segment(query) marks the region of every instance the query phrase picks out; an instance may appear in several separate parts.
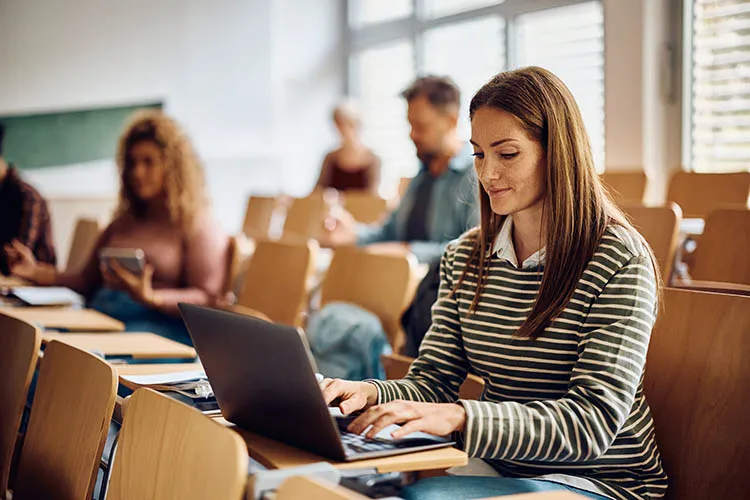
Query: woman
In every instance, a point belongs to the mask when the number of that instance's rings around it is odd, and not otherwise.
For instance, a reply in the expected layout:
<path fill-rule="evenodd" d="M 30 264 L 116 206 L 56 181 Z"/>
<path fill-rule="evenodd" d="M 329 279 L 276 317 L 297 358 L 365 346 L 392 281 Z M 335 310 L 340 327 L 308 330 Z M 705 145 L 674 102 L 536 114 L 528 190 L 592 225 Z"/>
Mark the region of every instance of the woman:
<path fill-rule="evenodd" d="M 360 141 L 360 120 L 355 108 L 351 103 L 347 102 L 336 107 L 333 113 L 333 120 L 341 138 L 341 144 L 339 148 L 327 154 L 324 160 L 315 189 L 333 189 L 339 191 L 346 191 L 350 190 L 367 191 L 377 194 L 380 181 L 380 159 Z"/>
<path fill-rule="evenodd" d="M 189 344 L 190 339 L 177 311 L 177 302 L 205 304 L 213 301 L 221 293 L 225 274 L 228 239 L 211 218 L 205 194 L 202 168 L 188 138 L 174 121 L 159 111 L 145 111 L 137 114 L 121 136 L 116 157 L 121 181 L 119 203 L 114 220 L 104 231 L 83 271 L 77 274 L 59 274 L 54 267 L 36 262 L 30 251 L 16 241 L 7 251 L 13 263 L 11 272 L 38 284 L 67 286 L 86 296 L 90 306 L 123 321 L 128 331 L 149 331 Z M 140 248 L 145 252 L 147 264 L 142 274 L 137 275 L 128 271 L 116 262 L 99 263 L 99 251 L 104 248 Z"/>
<path fill-rule="evenodd" d="M 455 433 L 468 455 L 485 460 L 479 464 L 505 477 L 446 477 L 424 480 L 404 490 L 407 499 L 480 498 L 554 489 L 570 489 L 591 498 L 634 499 L 662 497 L 667 487 L 654 436 L 654 425 L 640 384 L 660 288 L 651 250 L 607 196 L 598 179 L 580 112 L 567 87 L 547 70 L 532 67 L 499 74 L 477 92 L 470 105 L 475 167 L 480 181 L 481 227 L 470 231 L 449 246 L 442 261 L 439 297 L 433 308 L 433 324 L 408 375 L 403 380 L 360 382 L 327 380 L 322 384 L 326 401 L 337 401 L 344 413 L 367 409 L 349 428 L 372 436 L 390 423 L 404 424 L 392 437 L 396 438 L 417 430 L 447 436 Z M 457 400 L 458 388 L 469 370 L 485 379 L 485 390 L 481 401 Z"/>

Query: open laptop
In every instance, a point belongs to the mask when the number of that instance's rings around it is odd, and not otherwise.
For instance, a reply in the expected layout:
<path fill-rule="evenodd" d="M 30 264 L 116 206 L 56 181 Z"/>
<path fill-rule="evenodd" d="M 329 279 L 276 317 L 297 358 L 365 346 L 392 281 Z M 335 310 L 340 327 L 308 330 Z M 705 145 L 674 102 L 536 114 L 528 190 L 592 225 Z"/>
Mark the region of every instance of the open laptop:
<path fill-rule="evenodd" d="M 300 330 L 229 312 L 180 303 L 179 308 L 225 419 L 249 431 L 274 439 L 337 461 L 349 461 L 401 454 L 449 446 L 453 444 L 450 440 L 422 433 L 415 433 L 398 440 L 385 438 L 369 440 L 345 430 L 352 418 L 334 418 L 326 405 L 314 372 L 312 357 Z"/>

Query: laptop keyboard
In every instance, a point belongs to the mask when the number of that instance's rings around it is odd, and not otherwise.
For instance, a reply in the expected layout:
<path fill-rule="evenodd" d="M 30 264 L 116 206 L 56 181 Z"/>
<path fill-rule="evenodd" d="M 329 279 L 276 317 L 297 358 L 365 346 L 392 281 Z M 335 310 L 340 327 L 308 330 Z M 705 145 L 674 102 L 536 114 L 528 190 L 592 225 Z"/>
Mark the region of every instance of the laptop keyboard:
<path fill-rule="evenodd" d="M 348 432 L 341 432 L 341 439 L 345 447 L 357 453 L 362 453 L 371 452 L 393 450 L 401 447 L 393 443 L 389 443 L 380 441 L 367 440 L 364 436 Z"/>

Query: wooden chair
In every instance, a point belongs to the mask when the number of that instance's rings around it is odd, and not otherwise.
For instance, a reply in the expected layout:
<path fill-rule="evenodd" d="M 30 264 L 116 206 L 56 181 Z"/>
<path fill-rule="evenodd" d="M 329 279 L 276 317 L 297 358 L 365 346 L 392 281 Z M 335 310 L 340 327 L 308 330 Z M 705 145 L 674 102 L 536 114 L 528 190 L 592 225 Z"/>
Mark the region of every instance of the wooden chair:
<path fill-rule="evenodd" d="M 387 200 L 369 192 L 348 192 L 343 194 L 343 206 L 354 218 L 357 222 L 368 224 L 378 222 L 387 212 Z"/>
<path fill-rule="evenodd" d="M 282 239 L 289 241 L 294 240 L 298 241 L 312 239 L 317 239 L 322 231 L 326 208 L 327 206 L 322 193 L 315 192 L 306 198 L 297 198 L 293 200 L 287 212 L 282 235 Z"/>
<path fill-rule="evenodd" d="M 244 235 L 236 235 L 230 237 L 227 252 L 227 256 L 225 274 L 225 281 L 222 289 L 223 295 L 235 292 L 240 277 L 243 271 L 246 259 L 246 254 L 245 249 L 249 246 L 248 241 Z"/>
<path fill-rule="evenodd" d="M 614 201 L 620 206 L 624 203 L 635 204 L 641 204 L 644 198 L 648 180 L 645 172 L 641 170 L 627 171 L 608 171 L 601 174 L 601 179 L 608 192 Z"/>
<path fill-rule="evenodd" d="M 651 207 L 627 205 L 622 207 L 634 225 L 652 248 L 660 268 L 665 283 L 668 283 L 671 276 L 675 253 L 680 240 L 680 230 L 681 212 L 679 206 L 673 203 L 663 207 Z"/>
<path fill-rule="evenodd" d="M 25 438 L 21 452 L 13 499 L 18 500 L 89 500 L 92 496 L 99 464 L 113 411 L 117 387 L 117 376 L 114 368 L 104 361 L 89 353 L 60 342 L 52 341 L 47 346 L 41 363 L 35 395 Z"/>
<path fill-rule="evenodd" d="M 698 239 L 689 271 L 691 277 L 696 280 L 734 283 L 750 285 L 750 210 L 744 209 L 722 209 L 711 212 L 706 220 L 704 232 Z"/>
<path fill-rule="evenodd" d="M 37 361 L 41 340 L 39 330 L 29 323 L 5 314 L 0 313 L 0 400 L 3 404 L 0 408 L 0 499 L 4 499 L 8 490 L 11 466 L 15 454 L 17 438 L 29 388 Z"/>
<path fill-rule="evenodd" d="M 399 354 L 387 354 L 381 356 L 381 361 L 385 370 L 387 379 L 392 380 L 402 379 L 406 376 L 414 358 Z M 470 373 L 460 388 L 458 396 L 462 399 L 479 400 L 484 390 L 484 381 L 478 376 Z"/>
<path fill-rule="evenodd" d="M 238 305 L 258 311 L 269 317 L 272 321 L 298 327 L 302 322 L 302 314 L 307 298 L 307 284 L 314 272 L 318 248 L 317 243 L 311 240 L 303 243 L 262 241 L 258 242 L 256 249 L 248 264 L 237 301 Z"/>
<path fill-rule="evenodd" d="M 666 499 L 695 500 L 745 498 L 750 490 L 750 476 L 747 472 L 747 465 L 750 460 L 750 427 L 747 422 L 750 411 L 750 371 L 746 368 L 750 355 L 750 297 L 670 289 L 665 290 L 663 307 L 652 333 L 645 374 L 644 389 L 655 420 L 656 437 L 665 469 L 671 481 Z"/>
<path fill-rule="evenodd" d="M 262 239 L 267 238 L 273 214 L 277 206 L 277 199 L 274 197 L 260 196 L 250 196 L 248 200 L 244 221 L 243 222 L 242 231 L 245 236 Z"/>
<path fill-rule="evenodd" d="M 72 237 L 66 265 L 66 272 L 75 273 L 81 270 L 87 263 L 95 247 L 100 235 L 101 229 L 98 221 L 94 219 L 83 218 L 79 218 L 76 222 Z"/>
<path fill-rule="evenodd" d="M 248 467 L 248 455 L 245 443 L 238 434 L 206 417 L 198 411 L 184 404 L 150 389 L 143 388 L 135 391 L 127 401 L 124 410 L 124 417 L 107 497 L 112 500 L 140 499 L 145 500 L 196 500 L 210 498 L 220 500 L 242 500 L 245 489 Z"/>
<path fill-rule="evenodd" d="M 705 218 L 712 211 L 718 208 L 747 208 L 750 195 L 750 172 L 726 173 L 698 173 L 681 171 L 674 174 L 671 179 L 668 188 L 667 201 L 677 203 L 681 207 L 684 218 Z"/>
<path fill-rule="evenodd" d="M 358 493 L 335 484 L 312 477 L 300 476 L 293 476 L 283 482 L 276 492 L 275 500 L 297 500 L 301 499 L 310 500 L 364 500 L 368 498 Z"/>
<path fill-rule="evenodd" d="M 321 288 L 321 307 L 331 302 L 346 302 L 355 304 L 378 316 L 386 332 L 394 352 L 399 352 L 404 343 L 403 333 L 400 324 L 400 317 L 409 300 L 412 289 L 413 276 L 416 272 L 417 266 L 416 258 L 410 254 L 401 255 L 373 253 L 366 249 L 352 248 L 342 248 L 335 251 Z"/>

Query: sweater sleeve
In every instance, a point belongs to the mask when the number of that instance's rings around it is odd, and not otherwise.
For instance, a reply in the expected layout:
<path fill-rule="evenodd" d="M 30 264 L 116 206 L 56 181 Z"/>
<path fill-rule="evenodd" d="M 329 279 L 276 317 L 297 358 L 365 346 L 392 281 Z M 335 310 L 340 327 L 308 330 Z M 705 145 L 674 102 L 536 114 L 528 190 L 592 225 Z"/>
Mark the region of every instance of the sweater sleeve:
<path fill-rule="evenodd" d="M 652 266 L 646 257 L 638 256 L 632 258 L 614 274 L 594 301 L 580 330 L 579 355 L 572 372 L 567 393 L 558 400 L 497 403 L 461 400 L 467 414 L 467 424 L 464 437 L 465 449 L 469 455 L 474 457 L 554 463 L 592 461 L 605 453 L 626 421 L 642 378 L 651 331 L 655 319 L 656 289 Z"/>
<path fill-rule="evenodd" d="M 439 403 L 457 401 L 459 388 L 465 379 L 468 371 L 468 365 L 460 331 L 457 302 L 452 292 L 454 286 L 453 267 L 455 251 L 455 243 L 450 243 L 441 261 L 440 272 L 440 283 L 437 300 L 432 309 L 432 324 L 421 345 L 418 357 L 412 365 L 410 371 L 404 379 L 391 381 L 369 381 L 378 387 L 379 404 L 398 399 Z"/>

